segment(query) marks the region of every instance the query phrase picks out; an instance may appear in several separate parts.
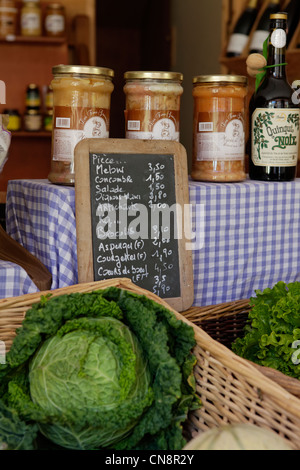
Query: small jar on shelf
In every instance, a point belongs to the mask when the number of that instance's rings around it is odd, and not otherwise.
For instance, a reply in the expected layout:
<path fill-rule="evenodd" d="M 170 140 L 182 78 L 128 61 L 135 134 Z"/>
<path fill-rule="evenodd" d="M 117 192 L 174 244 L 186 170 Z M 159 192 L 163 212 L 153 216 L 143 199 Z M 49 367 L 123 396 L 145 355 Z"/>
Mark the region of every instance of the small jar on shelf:
<path fill-rule="evenodd" d="M 53 110 L 47 110 L 45 114 L 44 115 L 43 122 L 43 126 L 44 130 L 48 132 L 52 132 L 53 124 Z"/>
<path fill-rule="evenodd" d="M 36 131 L 41 131 L 42 129 L 42 116 L 39 110 L 35 109 L 27 109 L 24 115 L 24 130 L 27 131 L 31 132 Z"/>
<path fill-rule="evenodd" d="M 25 104 L 28 109 L 40 109 L 41 104 L 41 100 L 40 91 L 38 85 L 32 83 L 27 86 Z"/>
<path fill-rule="evenodd" d="M 45 14 L 44 27 L 46 36 L 51 37 L 63 37 L 65 34 L 65 9 L 63 5 L 59 3 L 51 3 L 47 5 Z"/>
<path fill-rule="evenodd" d="M 17 11 L 16 2 L 12 0 L 0 0 L 0 37 L 4 38 L 11 36 L 15 36 L 17 31 Z"/>
<path fill-rule="evenodd" d="M 7 126 L 7 130 L 12 131 L 17 131 L 21 130 L 21 118 L 18 110 L 16 109 L 5 109 L 3 112 L 3 114 L 7 114 L 9 117 L 8 125 Z"/>
<path fill-rule="evenodd" d="M 43 129 L 46 131 L 52 131 L 53 119 L 53 90 L 51 86 L 51 85 L 46 88 L 45 96 L 44 109 L 45 110 L 43 118 Z"/>
<path fill-rule="evenodd" d="M 40 2 L 38 1 L 29 1 L 23 0 L 20 16 L 20 27 L 22 36 L 42 36 L 42 18 Z"/>
<path fill-rule="evenodd" d="M 24 131 L 40 131 L 42 128 L 41 100 L 40 90 L 37 84 L 32 83 L 27 86 L 26 92 L 25 103 L 26 109 L 25 113 L 23 117 Z"/>

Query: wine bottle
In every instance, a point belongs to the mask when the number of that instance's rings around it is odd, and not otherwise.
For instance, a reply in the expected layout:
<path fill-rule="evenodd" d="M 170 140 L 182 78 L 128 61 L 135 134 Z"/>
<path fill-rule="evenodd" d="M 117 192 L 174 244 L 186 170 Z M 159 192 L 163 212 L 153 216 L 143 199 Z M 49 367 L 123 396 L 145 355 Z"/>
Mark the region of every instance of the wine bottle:
<path fill-rule="evenodd" d="M 251 53 L 262 53 L 263 48 L 263 44 L 268 35 L 269 29 L 269 25 L 270 15 L 279 11 L 280 7 L 280 0 L 271 0 L 267 7 L 264 11 L 258 23 L 257 27 L 252 36 L 249 49 Z"/>
<path fill-rule="evenodd" d="M 296 93 L 287 81 L 286 74 L 285 54 L 287 19 L 287 14 L 282 12 L 270 15 L 270 34 L 268 40 L 268 53 L 266 74 L 258 88 L 251 97 L 249 105 L 249 125 L 250 135 L 248 151 L 249 155 L 249 177 L 254 180 L 275 181 L 289 181 L 294 179 L 296 175 L 298 151 L 299 129 L 299 101 Z"/>
<path fill-rule="evenodd" d="M 285 6 L 285 11 L 288 15 L 287 30 L 287 47 L 288 47 L 297 27 L 299 23 L 300 17 L 300 1 L 298 0 L 290 0 L 290 1 L 286 7 Z"/>
<path fill-rule="evenodd" d="M 257 15 L 258 11 L 258 0 L 249 0 L 246 9 L 242 13 L 238 19 L 228 42 L 226 54 L 227 58 L 228 57 L 240 56 L 249 38 L 249 35 Z"/>

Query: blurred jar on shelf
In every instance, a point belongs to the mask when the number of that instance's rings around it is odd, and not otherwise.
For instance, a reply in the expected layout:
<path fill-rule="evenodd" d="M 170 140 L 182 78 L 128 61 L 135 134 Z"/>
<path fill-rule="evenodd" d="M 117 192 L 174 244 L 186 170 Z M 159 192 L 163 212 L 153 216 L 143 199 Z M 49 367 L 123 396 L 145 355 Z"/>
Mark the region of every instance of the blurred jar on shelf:
<path fill-rule="evenodd" d="M 45 96 L 44 109 L 43 123 L 43 127 L 45 131 L 52 131 L 53 121 L 53 90 L 51 86 L 51 85 L 46 88 Z"/>
<path fill-rule="evenodd" d="M 31 132 L 38 131 L 42 130 L 42 116 L 39 110 L 35 109 L 27 109 L 23 117 L 24 123 L 24 130 Z"/>
<path fill-rule="evenodd" d="M 3 112 L 3 114 L 7 114 L 9 117 L 8 125 L 7 126 L 7 130 L 12 131 L 17 131 L 21 130 L 21 117 L 18 110 L 16 109 L 5 109 Z"/>
<path fill-rule="evenodd" d="M 39 87 L 37 84 L 32 83 L 27 86 L 26 94 L 25 103 L 27 109 L 34 109 L 39 110 L 41 105 L 41 97 Z"/>
<path fill-rule="evenodd" d="M 45 131 L 51 132 L 53 128 L 53 110 L 47 110 L 44 115 L 43 122 L 43 127 Z"/>
<path fill-rule="evenodd" d="M 18 11 L 16 6 L 16 2 L 12 0 L 0 0 L 0 37 L 4 37 L 15 36 L 17 33 L 17 13 Z"/>
<path fill-rule="evenodd" d="M 48 86 L 47 86 L 45 94 L 45 109 L 48 110 L 53 110 L 53 90 L 51 86 L 52 85 Z"/>
<path fill-rule="evenodd" d="M 51 3 L 47 5 L 46 10 L 44 23 L 44 27 L 46 36 L 51 37 L 63 37 L 65 34 L 66 23 L 65 16 L 65 9 L 63 5 L 59 3 Z"/>
<path fill-rule="evenodd" d="M 20 27 L 22 36 L 42 36 L 42 18 L 40 2 L 38 1 L 29 1 L 23 0 L 23 2 L 20 14 Z"/>
<path fill-rule="evenodd" d="M 245 166 L 245 144 L 246 122 L 246 99 L 248 87 L 248 80 L 246 76 L 230 75 L 201 75 L 193 78 L 194 115 L 193 120 L 193 156 L 191 176 L 194 180 L 218 182 L 238 182 L 246 179 Z"/>

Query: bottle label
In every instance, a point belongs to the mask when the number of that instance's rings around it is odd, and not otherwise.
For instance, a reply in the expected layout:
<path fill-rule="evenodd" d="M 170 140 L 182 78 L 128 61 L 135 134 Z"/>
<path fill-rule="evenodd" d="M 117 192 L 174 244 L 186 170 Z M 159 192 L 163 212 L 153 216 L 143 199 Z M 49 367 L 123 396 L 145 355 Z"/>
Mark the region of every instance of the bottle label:
<path fill-rule="evenodd" d="M 109 138 L 109 110 L 98 108 L 79 107 L 57 106 L 54 108 L 53 127 L 53 152 L 52 159 L 56 161 L 73 161 L 74 149 L 78 142 L 85 138 Z"/>
<path fill-rule="evenodd" d="M 299 109 L 287 109 L 257 108 L 252 115 L 252 137 L 251 141 L 252 150 L 251 155 L 254 166 L 292 167 L 297 165 L 299 136 Z"/>
<path fill-rule="evenodd" d="M 164 111 L 159 111 L 130 110 L 125 111 L 126 127 L 126 138 L 131 139 L 162 140 L 166 140 L 179 141 L 179 111 L 172 110 Z"/>
<path fill-rule="evenodd" d="M 235 34 L 232 34 L 229 40 L 227 48 L 227 53 L 230 53 L 241 54 L 248 41 L 248 36 L 244 34 L 237 33 L 233 33 Z"/>
<path fill-rule="evenodd" d="M 245 140 L 244 121 L 241 113 L 211 112 L 198 112 L 198 118 L 196 140 L 195 139 L 197 161 L 213 161 L 217 160 L 234 161 L 239 160 L 244 161 L 245 151 Z"/>
<path fill-rule="evenodd" d="M 271 44 L 276 48 L 282 48 L 286 46 L 286 34 L 285 30 L 281 29 L 282 28 L 278 28 L 274 30 L 271 35 Z"/>
<path fill-rule="evenodd" d="M 253 34 L 250 47 L 250 50 L 263 50 L 263 44 L 269 34 L 269 32 L 264 30 L 256 30 Z"/>

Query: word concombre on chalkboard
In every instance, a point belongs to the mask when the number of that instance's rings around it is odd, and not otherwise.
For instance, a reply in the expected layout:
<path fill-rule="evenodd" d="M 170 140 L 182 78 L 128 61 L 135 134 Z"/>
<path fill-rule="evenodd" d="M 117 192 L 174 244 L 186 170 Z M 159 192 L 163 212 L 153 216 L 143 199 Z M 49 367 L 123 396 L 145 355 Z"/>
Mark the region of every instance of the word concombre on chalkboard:
<path fill-rule="evenodd" d="M 154 293 L 165 300 L 174 308 L 181 311 L 191 306 L 193 298 L 192 252 L 188 248 L 186 234 L 190 232 L 184 225 L 189 218 L 186 213 L 189 209 L 186 157 L 185 149 L 177 142 L 151 141 L 134 141 L 123 139 L 86 139 L 78 144 L 75 150 L 75 180 L 78 269 L 79 282 L 87 282 L 120 277 L 130 278 L 137 285 Z"/>

